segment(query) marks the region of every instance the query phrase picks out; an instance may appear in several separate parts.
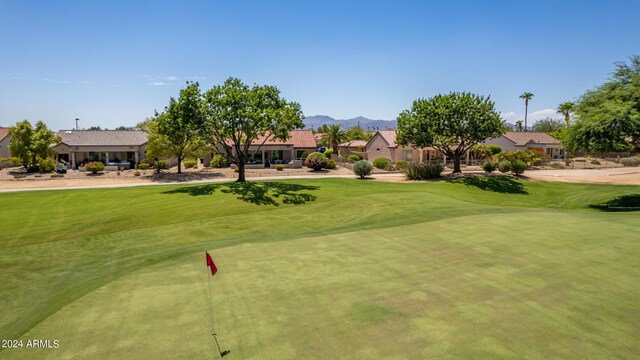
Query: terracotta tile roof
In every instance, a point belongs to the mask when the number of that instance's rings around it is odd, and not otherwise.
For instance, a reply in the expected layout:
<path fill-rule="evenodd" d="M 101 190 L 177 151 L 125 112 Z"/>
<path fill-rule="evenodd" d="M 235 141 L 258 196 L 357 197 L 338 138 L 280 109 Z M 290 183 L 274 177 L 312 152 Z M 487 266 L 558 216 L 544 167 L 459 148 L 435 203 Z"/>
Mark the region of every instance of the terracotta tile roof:
<path fill-rule="evenodd" d="M 367 143 L 367 141 L 363 140 L 352 140 L 354 141 L 346 142 L 338 145 L 341 147 L 352 147 L 365 146 Z"/>
<path fill-rule="evenodd" d="M 71 146 L 139 146 L 147 143 L 147 135 L 144 131 L 138 130 L 62 130 L 57 133 L 62 138 L 61 142 Z"/>
<path fill-rule="evenodd" d="M 316 133 L 313 135 L 316 142 L 317 142 L 321 141 L 323 136 L 324 136 L 324 133 Z"/>
<path fill-rule="evenodd" d="M 0 140 L 3 140 L 8 134 L 8 132 L 10 128 L 4 127 L 0 127 Z"/>
<path fill-rule="evenodd" d="M 523 146 L 529 143 L 548 144 L 560 144 L 560 141 L 546 133 L 538 132 L 506 132 L 503 136 L 518 146 Z"/>
<path fill-rule="evenodd" d="M 265 146 L 272 145 L 291 145 L 296 148 L 316 148 L 316 141 L 313 132 L 310 130 L 292 130 L 289 134 L 289 138 L 285 141 L 276 140 L 272 139 L 268 139 L 264 144 Z M 252 145 L 259 145 L 263 143 L 265 137 L 260 137 L 252 141 Z M 268 134 L 264 136 L 269 136 Z"/>
<path fill-rule="evenodd" d="M 379 130 L 378 132 L 389 145 L 389 147 L 397 147 L 396 140 L 396 130 Z"/>

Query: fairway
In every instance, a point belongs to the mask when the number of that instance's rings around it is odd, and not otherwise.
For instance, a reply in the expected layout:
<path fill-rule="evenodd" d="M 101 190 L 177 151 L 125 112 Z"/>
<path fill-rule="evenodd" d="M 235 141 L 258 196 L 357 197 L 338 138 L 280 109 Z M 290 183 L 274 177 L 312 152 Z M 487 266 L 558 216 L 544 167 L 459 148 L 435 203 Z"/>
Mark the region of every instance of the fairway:
<path fill-rule="evenodd" d="M 222 350 L 232 351 L 224 359 L 277 359 L 572 358 L 636 358 L 640 350 L 640 211 L 612 211 L 605 204 L 625 195 L 640 196 L 638 186 L 626 186 L 528 182 L 508 177 L 494 176 L 428 183 L 386 183 L 345 179 L 292 180 L 273 182 L 156 186 L 134 188 L 28 192 L 0 194 L 0 212 L 3 224 L 0 236 L 0 339 L 57 339 L 58 349 L 0 349 L 1 359 L 208 359 L 218 357 L 212 332 L 208 282 L 210 278 L 214 325 Z M 220 272 L 211 279 L 205 264 L 204 250 L 211 252 Z"/>

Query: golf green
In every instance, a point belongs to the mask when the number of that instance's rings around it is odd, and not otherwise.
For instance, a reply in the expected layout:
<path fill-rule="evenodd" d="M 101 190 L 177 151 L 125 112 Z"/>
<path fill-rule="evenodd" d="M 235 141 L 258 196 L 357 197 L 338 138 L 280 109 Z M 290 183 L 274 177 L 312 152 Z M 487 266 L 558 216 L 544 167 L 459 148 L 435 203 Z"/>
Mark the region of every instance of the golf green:
<path fill-rule="evenodd" d="M 529 182 L 507 177 L 491 176 L 447 182 L 397 184 L 345 179 L 292 180 L 286 181 L 12 193 L 0 194 L 0 212 L 3 223 L 0 235 L 0 338 L 22 340 L 22 348 L 0 349 L 0 359 L 84 358 L 99 359 L 215 358 L 219 352 L 211 333 L 215 329 L 221 350 L 230 352 L 224 359 L 261 359 L 342 358 L 346 359 L 503 358 L 634 358 L 640 351 L 640 212 L 634 210 L 640 197 L 639 187 Z M 28 340 L 57 340 L 58 348 L 26 348 Z M 212 278 L 205 265 L 204 250 L 210 251 L 220 271 Z"/>

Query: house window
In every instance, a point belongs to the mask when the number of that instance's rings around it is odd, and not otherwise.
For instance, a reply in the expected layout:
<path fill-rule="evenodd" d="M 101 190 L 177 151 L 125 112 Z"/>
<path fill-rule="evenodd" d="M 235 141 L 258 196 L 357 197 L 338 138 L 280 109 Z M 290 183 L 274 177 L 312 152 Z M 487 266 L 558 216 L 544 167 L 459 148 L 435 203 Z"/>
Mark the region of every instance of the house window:
<path fill-rule="evenodd" d="M 402 160 L 408 161 L 412 161 L 412 150 L 403 150 L 402 153 Z"/>
<path fill-rule="evenodd" d="M 305 156 L 303 156 L 306 151 L 307 150 L 297 150 L 296 155 L 296 157 L 297 159 L 301 159 Z"/>

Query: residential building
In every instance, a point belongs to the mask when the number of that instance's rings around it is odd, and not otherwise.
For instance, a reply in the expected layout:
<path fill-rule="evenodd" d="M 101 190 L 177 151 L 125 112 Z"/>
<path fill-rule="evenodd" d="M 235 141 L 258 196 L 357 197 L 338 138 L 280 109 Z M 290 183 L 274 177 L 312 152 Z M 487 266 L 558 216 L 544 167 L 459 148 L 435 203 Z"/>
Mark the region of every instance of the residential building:
<path fill-rule="evenodd" d="M 396 143 L 396 130 L 378 130 L 366 144 L 365 149 L 367 159 L 371 161 L 380 158 L 386 158 L 393 162 L 400 160 L 419 163 L 440 159 L 444 158 L 442 154 L 434 148 L 429 147 L 425 148 L 415 148 L 411 146 L 401 146 Z"/>
<path fill-rule="evenodd" d="M 107 167 L 111 166 L 117 168 L 122 167 L 129 168 L 134 167 L 140 160 L 144 159 L 147 141 L 147 134 L 139 130 L 60 130 L 57 135 L 61 137 L 61 142 L 53 147 L 57 154 L 57 160 L 69 164 L 71 169 L 77 169 L 86 163 L 96 161 L 102 161 Z"/>
<path fill-rule="evenodd" d="M 500 146 L 503 151 L 526 150 L 537 149 L 545 153 L 550 158 L 558 159 L 564 157 L 564 149 L 559 140 L 546 133 L 540 132 L 506 132 L 504 135 L 497 138 L 489 139 L 485 140 L 483 144 L 487 145 L 492 144 Z"/>
<path fill-rule="evenodd" d="M 8 134 L 10 128 L 6 127 L 0 127 L 0 158 L 7 158 L 11 157 L 11 153 L 9 149 L 10 136 Z"/>

